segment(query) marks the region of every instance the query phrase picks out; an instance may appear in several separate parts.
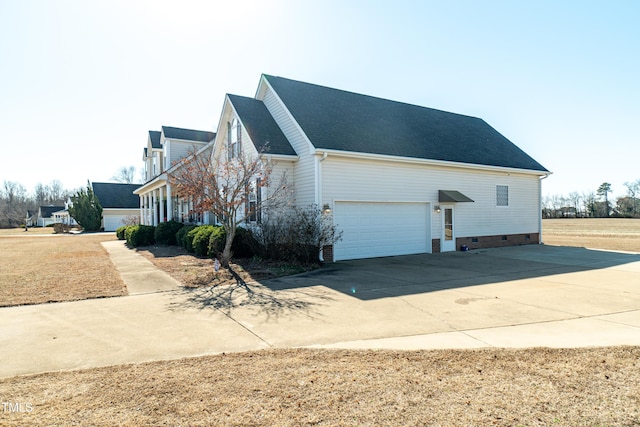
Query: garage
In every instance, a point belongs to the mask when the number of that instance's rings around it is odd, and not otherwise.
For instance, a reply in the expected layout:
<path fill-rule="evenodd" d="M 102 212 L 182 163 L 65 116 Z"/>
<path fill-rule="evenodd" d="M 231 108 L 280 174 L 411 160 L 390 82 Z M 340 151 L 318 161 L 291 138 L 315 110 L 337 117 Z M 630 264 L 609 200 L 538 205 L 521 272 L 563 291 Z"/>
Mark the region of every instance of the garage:
<path fill-rule="evenodd" d="M 429 214 L 428 203 L 376 202 L 348 202 L 344 201 L 334 203 L 334 222 L 339 230 L 343 231 L 342 240 L 334 245 L 334 260 L 358 259 L 431 252 L 428 249 L 431 238 L 429 234 Z"/>
<path fill-rule="evenodd" d="M 104 231 L 114 231 L 118 228 L 124 225 L 125 216 L 119 215 L 103 215 L 104 227 Z"/>

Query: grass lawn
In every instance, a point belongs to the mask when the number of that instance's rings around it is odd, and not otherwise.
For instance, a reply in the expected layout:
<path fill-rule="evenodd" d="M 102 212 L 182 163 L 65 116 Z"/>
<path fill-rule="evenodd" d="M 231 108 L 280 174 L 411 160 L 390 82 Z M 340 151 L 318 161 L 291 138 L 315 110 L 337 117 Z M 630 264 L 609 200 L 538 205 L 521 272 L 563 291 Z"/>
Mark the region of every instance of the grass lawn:
<path fill-rule="evenodd" d="M 40 235 L 22 230 L 22 234 L 8 232 L 0 234 L 0 306 L 9 306 L 126 295 L 126 288 L 100 242 L 115 239 L 115 235 L 96 234 L 64 235 Z"/>

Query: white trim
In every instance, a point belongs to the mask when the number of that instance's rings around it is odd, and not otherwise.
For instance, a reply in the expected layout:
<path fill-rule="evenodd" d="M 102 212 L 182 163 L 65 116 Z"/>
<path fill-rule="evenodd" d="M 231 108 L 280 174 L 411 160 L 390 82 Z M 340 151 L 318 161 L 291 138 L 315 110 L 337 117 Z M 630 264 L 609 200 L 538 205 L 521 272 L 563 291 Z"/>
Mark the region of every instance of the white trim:
<path fill-rule="evenodd" d="M 315 154 L 317 150 L 297 121 L 294 117 L 289 110 L 287 106 L 278 95 L 276 90 L 270 85 L 264 74 L 262 74 L 261 78 L 256 95 L 257 96 L 263 83 L 270 89 L 276 99 L 280 104 L 287 115 L 296 128 L 300 133 L 307 144 L 310 154 Z M 270 110 L 269 114 L 273 116 Z M 256 98 L 261 101 L 264 100 Z M 279 123 L 277 127 L 280 127 Z"/>
<path fill-rule="evenodd" d="M 333 156 L 349 158 L 356 158 L 364 160 L 373 160 L 417 164 L 445 167 L 490 171 L 508 173 L 517 173 L 542 176 L 547 176 L 551 174 L 550 172 L 525 169 L 521 169 L 486 165 L 461 163 L 457 162 L 425 159 L 397 156 L 366 153 L 327 149 L 318 149 L 313 153 L 319 155 L 325 153 L 331 154 Z"/>

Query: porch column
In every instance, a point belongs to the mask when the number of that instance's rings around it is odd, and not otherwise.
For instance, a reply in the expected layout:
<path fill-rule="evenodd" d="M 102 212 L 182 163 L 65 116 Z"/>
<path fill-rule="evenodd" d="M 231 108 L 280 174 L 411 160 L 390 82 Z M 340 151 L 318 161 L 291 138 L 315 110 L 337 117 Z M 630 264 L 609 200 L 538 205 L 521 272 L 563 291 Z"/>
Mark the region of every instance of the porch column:
<path fill-rule="evenodd" d="M 144 210 L 143 195 L 139 195 L 139 203 L 140 207 L 139 216 L 139 222 L 140 224 L 144 224 L 143 219 L 144 221 Z"/>
<path fill-rule="evenodd" d="M 159 222 L 165 222 L 165 218 L 164 197 L 164 187 L 160 187 L 159 190 L 159 212 L 160 210 Z"/>
<path fill-rule="evenodd" d="M 152 207 L 151 211 L 152 215 L 152 221 L 150 225 L 156 226 L 157 224 L 157 208 L 156 204 L 157 200 L 157 190 L 153 190 L 152 193 Z"/>
<path fill-rule="evenodd" d="M 171 186 L 168 182 L 166 187 L 167 213 L 167 221 L 169 221 L 173 220 L 173 202 L 172 197 Z"/>
<path fill-rule="evenodd" d="M 151 225 L 151 219 L 152 221 L 151 215 L 151 211 L 152 207 L 151 202 L 151 192 L 147 193 L 146 208 L 146 216 L 145 225 Z"/>

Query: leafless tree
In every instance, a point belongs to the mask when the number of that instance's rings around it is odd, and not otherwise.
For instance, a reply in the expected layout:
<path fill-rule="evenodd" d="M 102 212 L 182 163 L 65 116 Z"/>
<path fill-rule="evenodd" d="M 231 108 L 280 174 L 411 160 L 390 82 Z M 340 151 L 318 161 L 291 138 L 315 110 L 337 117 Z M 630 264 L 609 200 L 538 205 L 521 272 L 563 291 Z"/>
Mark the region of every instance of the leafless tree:
<path fill-rule="evenodd" d="M 136 169 L 133 165 L 128 167 L 124 166 L 119 168 L 117 172 L 111 179 L 118 182 L 123 183 L 131 184 L 135 182 L 136 178 Z"/>
<path fill-rule="evenodd" d="M 227 266 L 232 255 L 231 250 L 232 243 L 239 225 L 252 219 L 259 220 L 262 211 L 277 203 L 281 203 L 287 198 L 288 190 L 285 174 L 276 183 L 271 179 L 272 168 L 262 157 L 260 152 L 256 157 L 244 152 L 229 154 L 225 148 L 215 152 L 208 148 L 197 152 L 193 149 L 168 175 L 170 181 L 179 197 L 188 198 L 193 202 L 194 210 L 198 213 L 210 212 L 216 216 L 225 229 L 226 237 L 224 248 L 219 257 L 221 265 Z"/>

